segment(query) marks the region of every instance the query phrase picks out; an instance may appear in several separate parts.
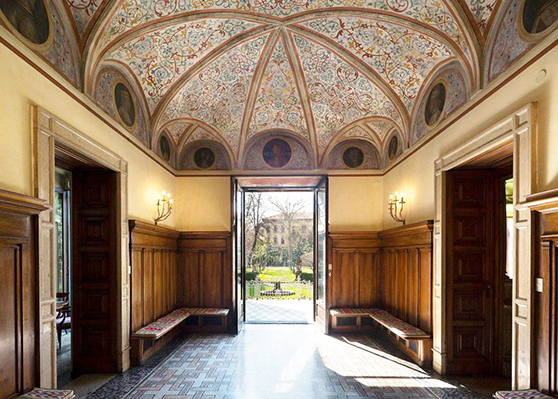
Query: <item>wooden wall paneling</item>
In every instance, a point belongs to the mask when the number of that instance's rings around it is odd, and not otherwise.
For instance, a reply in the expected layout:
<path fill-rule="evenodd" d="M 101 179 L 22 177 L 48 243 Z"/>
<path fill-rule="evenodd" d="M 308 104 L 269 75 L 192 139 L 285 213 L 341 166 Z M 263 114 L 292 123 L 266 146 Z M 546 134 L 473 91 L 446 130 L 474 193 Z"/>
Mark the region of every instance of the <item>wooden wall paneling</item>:
<path fill-rule="evenodd" d="M 39 380 L 38 355 L 39 349 L 38 318 L 38 302 L 37 279 L 38 275 L 37 236 L 38 213 L 45 210 L 44 201 L 14 193 L 0 190 L 0 290 L 2 297 L 0 304 L 0 347 L 0 398 L 15 397 L 37 385 Z"/>
<path fill-rule="evenodd" d="M 381 243 L 380 279 L 381 295 L 380 301 L 381 307 L 401 319 L 420 328 L 427 333 L 432 333 L 432 310 L 431 306 L 432 286 L 432 250 L 433 220 L 379 232 Z"/>
<path fill-rule="evenodd" d="M 380 240 L 377 233 L 357 232 L 345 232 L 341 233 L 329 233 L 329 240 L 331 249 L 333 269 L 328 281 L 329 287 L 328 293 L 329 297 L 328 303 L 331 308 L 346 307 L 371 307 L 379 305 L 379 262 Z"/>
<path fill-rule="evenodd" d="M 533 330 L 534 340 L 533 387 L 552 395 L 558 394 L 558 190 L 532 196 L 527 199 L 526 208 L 533 212 L 532 218 L 536 235 L 534 277 L 536 282 L 542 282 L 542 287 L 535 287 L 533 298 Z"/>
<path fill-rule="evenodd" d="M 131 219 L 129 223 L 130 235 L 130 242 L 132 265 L 132 309 L 131 313 L 132 317 L 131 324 L 134 331 L 167 314 L 178 306 L 177 296 L 178 284 L 178 270 L 176 259 L 179 233 L 174 230 Z"/>
<path fill-rule="evenodd" d="M 233 276 L 231 238 L 230 232 L 181 232 L 178 242 L 179 254 L 178 253 L 179 293 L 178 304 L 182 307 L 215 307 L 233 309 Z M 228 322 L 230 329 L 234 325 L 231 311 Z"/>

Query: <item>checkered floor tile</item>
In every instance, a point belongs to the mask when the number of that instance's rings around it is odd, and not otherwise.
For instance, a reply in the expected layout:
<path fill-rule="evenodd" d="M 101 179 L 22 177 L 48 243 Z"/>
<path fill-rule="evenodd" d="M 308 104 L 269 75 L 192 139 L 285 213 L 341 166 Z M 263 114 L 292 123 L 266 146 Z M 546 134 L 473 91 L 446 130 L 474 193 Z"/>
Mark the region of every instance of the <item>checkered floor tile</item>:
<path fill-rule="evenodd" d="M 379 399 L 454 398 L 472 399 L 477 397 L 465 389 L 440 379 L 394 353 L 392 349 L 386 349 L 369 335 L 351 334 L 328 336 L 321 333 L 315 325 L 253 325 L 247 324 L 238 336 L 191 334 L 184 344 L 165 360 L 145 379 L 127 395 L 125 399 L 271 399 L 278 398 L 301 399 L 346 399 L 366 397 Z"/>
<path fill-rule="evenodd" d="M 246 322 L 258 324 L 271 324 L 275 323 L 284 324 L 305 324 L 314 322 L 313 313 L 313 301 L 303 300 L 246 300 Z"/>

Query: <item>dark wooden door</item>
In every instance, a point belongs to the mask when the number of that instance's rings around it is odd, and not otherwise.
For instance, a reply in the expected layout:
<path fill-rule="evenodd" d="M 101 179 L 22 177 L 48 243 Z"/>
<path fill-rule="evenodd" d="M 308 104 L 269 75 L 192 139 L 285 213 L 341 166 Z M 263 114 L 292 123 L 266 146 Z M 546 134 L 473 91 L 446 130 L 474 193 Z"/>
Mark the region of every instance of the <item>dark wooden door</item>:
<path fill-rule="evenodd" d="M 117 229 L 116 174 L 110 171 L 98 170 L 83 171 L 75 170 L 73 174 L 72 207 L 72 255 L 72 354 L 73 370 L 75 374 L 117 371 L 116 348 L 116 300 L 116 269 L 117 265 L 116 238 Z"/>
<path fill-rule="evenodd" d="M 455 374 L 486 374 L 494 372 L 494 350 L 495 346 L 494 325 L 494 310 L 495 276 L 498 269 L 494 255 L 497 237 L 495 226 L 495 182 L 493 170 L 454 170 L 447 173 L 447 231 L 446 254 L 447 280 L 447 300 L 448 372 Z"/>

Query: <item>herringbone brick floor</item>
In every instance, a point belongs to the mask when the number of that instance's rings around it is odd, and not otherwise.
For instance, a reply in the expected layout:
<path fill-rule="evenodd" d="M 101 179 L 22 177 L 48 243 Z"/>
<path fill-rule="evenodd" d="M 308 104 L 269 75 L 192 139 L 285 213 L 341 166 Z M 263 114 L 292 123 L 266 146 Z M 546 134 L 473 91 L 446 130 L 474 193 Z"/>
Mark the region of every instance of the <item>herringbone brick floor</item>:
<path fill-rule="evenodd" d="M 375 341 L 370 335 L 354 334 L 331 336 L 324 335 L 313 325 L 246 325 L 239 336 L 223 335 L 190 335 L 184 344 L 164 361 L 145 379 L 125 397 L 129 399 L 214 399 L 317 398 L 338 399 L 364 397 L 384 399 L 431 398 L 476 398 L 468 391 L 437 378 L 410 362 L 391 353 Z"/>

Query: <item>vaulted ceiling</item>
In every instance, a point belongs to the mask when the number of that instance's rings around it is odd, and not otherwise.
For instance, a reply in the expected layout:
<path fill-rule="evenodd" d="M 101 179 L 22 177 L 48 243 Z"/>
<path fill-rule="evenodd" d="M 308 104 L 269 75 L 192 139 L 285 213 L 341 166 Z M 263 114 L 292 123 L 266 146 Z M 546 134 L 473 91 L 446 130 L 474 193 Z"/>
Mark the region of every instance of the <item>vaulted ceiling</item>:
<path fill-rule="evenodd" d="M 60 26 L 58 52 L 45 52 L 44 56 L 61 70 L 69 80 L 94 99 L 109 115 L 126 125 L 111 92 L 118 81 L 129 88 L 136 110 L 133 123 L 126 127 L 148 147 L 178 169 L 182 166 L 181 156 L 188 147 L 199 142 L 211 142 L 220 147 L 227 158 L 222 167 L 237 169 L 245 167 L 251 142 L 274 133 L 297 142 L 307 155 L 309 168 L 320 168 L 335 164 L 326 159 L 340 143 L 364 141 L 372 145 L 379 157 L 374 167 L 383 167 L 435 128 L 423 117 L 429 90 L 440 81 L 445 85 L 447 96 L 440 121 L 455 110 L 498 73 L 491 73 L 491 53 L 500 31 L 512 23 L 505 12 L 519 14 L 520 0 L 342 0 L 46 0 Z M 395 152 L 388 156 L 387 145 L 397 137 Z M 515 43 L 508 43 L 510 54 L 516 50 Z"/>

